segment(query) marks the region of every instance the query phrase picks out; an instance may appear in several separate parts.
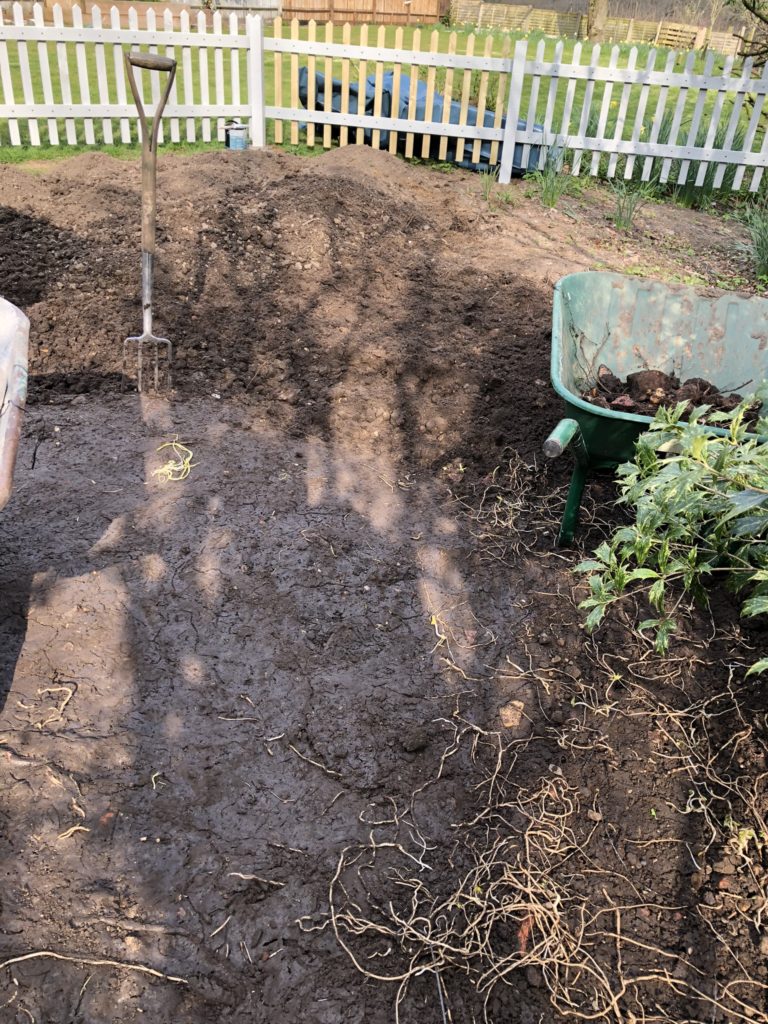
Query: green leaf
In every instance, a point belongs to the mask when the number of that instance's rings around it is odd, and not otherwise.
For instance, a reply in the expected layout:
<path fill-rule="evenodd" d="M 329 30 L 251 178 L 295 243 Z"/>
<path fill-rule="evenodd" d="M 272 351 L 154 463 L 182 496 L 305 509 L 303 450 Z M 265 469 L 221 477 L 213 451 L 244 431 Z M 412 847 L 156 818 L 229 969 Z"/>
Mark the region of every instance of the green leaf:
<path fill-rule="evenodd" d="M 659 573 L 656 571 L 649 568 L 639 568 L 630 571 L 627 578 L 629 582 L 637 580 L 656 579 L 659 577 Z"/>
<path fill-rule="evenodd" d="M 655 619 L 646 619 L 640 622 L 637 628 L 639 632 L 643 632 L 649 629 L 657 628 L 663 620 L 657 618 Z"/>
<path fill-rule="evenodd" d="M 759 615 L 768 613 L 768 596 L 760 596 L 751 598 L 744 602 L 741 613 L 743 616 L 752 617 Z"/>
<path fill-rule="evenodd" d="M 752 665 L 748 670 L 746 674 L 747 677 L 755 674 L 759 674 L 768 670 L 768 659 L 761 659 Z"/>
<path fill-rule="evenodd" d="M 577 573 L 596 572 L 601 572 L 606 568 L 605 563 L 592 559 L 587 559 L 574 567 L 573 571 Z"/>
<path fill-rule="evenodd" d="M 594 608 L 587 617 L 585 624 L 586 629 L 590 632 L 594 631 L 604 618 L 606 605 L 602 604 Z"/>
<path fill-rule="evenodd" d="M 651 605 L 656 608 L 661 609 L 664 603 L 665 583 L 664 579 L 658 579 L 651 588 L 648 595 Z"/>

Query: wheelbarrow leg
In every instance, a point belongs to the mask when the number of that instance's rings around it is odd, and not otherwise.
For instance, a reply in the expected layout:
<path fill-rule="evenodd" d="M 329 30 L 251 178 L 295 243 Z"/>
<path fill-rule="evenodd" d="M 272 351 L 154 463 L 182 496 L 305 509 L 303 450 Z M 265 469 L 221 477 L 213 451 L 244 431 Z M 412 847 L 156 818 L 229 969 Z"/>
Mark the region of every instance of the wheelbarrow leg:
<path fill-rule="evenodd" d="M 565 546 L 572 544 L 589 466 L 588 454 L 579 425 L 575 419 L 562 419 L 544 443 L 543 450 L 546 457 L 553 458 L 560 456 L 569 445 L 575 455 L 575 464 L 567 496 L 565 508 L 558 537 L 558 545 Z"/>

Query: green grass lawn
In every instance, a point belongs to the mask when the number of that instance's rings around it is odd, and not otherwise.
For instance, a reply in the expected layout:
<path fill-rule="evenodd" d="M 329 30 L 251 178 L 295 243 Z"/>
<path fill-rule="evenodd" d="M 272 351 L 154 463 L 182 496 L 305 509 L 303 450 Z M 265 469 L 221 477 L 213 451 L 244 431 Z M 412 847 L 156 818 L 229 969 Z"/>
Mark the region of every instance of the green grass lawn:
<path fill-rule="evenodd" d="M 511 51 L 520 33 L 450 29 L 440 25 L 416 28 L 387 26 L 382 34 L 385 47 L 393 47 L 400 31 L 404 49 L 421 48 L 447 52 L 452 45 L 458 53 L 466 53 L 470 39 L 474 45 L 474 53 L 500 56 Z M 69 123 L 76 133 L 77 147 L 68 146 L 65 121 L 56 121 L 60 145 L 51 149 L 47 119 L 38 121 L 41 146 L 31 146 L 29 123 L 17 122 L 23 146 L 11 146 L 8 121 L 0 121 L 0 162 L 47 158 L 82 148 L 86 141 L 84 122 Z M 554 111 L 553 127 L 565 139 L 578 128 L 587 84 L 578 81 L 572 100 L 572 111 L 568 124 L 562 124 L 568 83 L 542 81 L 534 111 L 530 111 L 531 80 L 526 78 L 520 115 L 543 123 L 548 106 Z M 81 43 L 91 101 L 118 102 L 112 44 L 104 49 L 109 94 L 99 98 L 96 46 Z M 508 84 L 499 74 L 473 72 L 466 77 L 471 102 L 475 104 L 485 87 L 487 109 L 494 109 L 500 97 L 505 109 Z M 242 51 L 234 71 L 230 51 L 222 51 L 219 66 L 224 102 L 233 102 L 233 79 L 239 83 L 241 103 L 247 103 L 246 56 Z M 201 102 L 203 86 L 198 51 L 192 51 L 191 87 L 188 91 L 178 47 L 177 95 L 179 103 Z M 179 121 L 179 137 L 186 150 L 208 147 L 205 135 L 216 145 L 220 127 L 213 118 L 206 127 L 199 118 L 194 125 L 195 141 L 189 140 L 187 121 Z M 292 81 L 298 67 L 308 60 L 284 55 L 279 60 L 283 106 L 291 106 Z M 434 74 L 436 92 L 444 93 L 448 85 L 453 99 L 461 99 L 466 74 L 459 69 L 447 76 L 444 68 Z M 40 44 L 26 45 L 35 101 L 44 102 L 40 60 Z M 72 103 L 85 102 L 78 72 L 76 45 L 66 44 Z M 53 98 L 57 103 L 63 100 L 56 44 L 47 44 Z M 23 93 L 17 43 L 7 43 L 15 100 L 20 103 Z M 630 91 L 625 121 L 620 137 L 631 137 L 641 90 L 635 85 Z M 624 87 L 614 84 L 609 104 L 606 134 L 613 136 Z M 271 106 L 276 100 L 275 53 L 266 52 L 266 103 Z M 558 41 L 532 32 L 529 37 L 529 55 L 533 58 L 538 43 L 543 43 L 545 60 L 553 58 Z M 207 54 L 208 97 L 216 100 L 216 57 L 211 50 Z M 606 87 L 596 82 L 592 96 L 590 124 L 595 126 Z M 658 90 L 650 91 L 644 117 L 644 138 L 651 130 Z M 119 121 L 112 121 L 114 144 L 108 147 L 108 152 L 132 154 L 136 147 L 120 144 Z M 316 58 L 315 70 L 341 78 L 341 61 L 334 61 L 329 69 L 324 58 Z M 284 140 L 305 145 L 308 140 L 305 132 L 285 126 Z M 695 95 L 687 95 L 682 127 L 685 135 L 693 113 Z M 95 144 L 104 145 L 103 121 L 95 118 L 91 125 Z M 577 43 L 569 38 L 561 41 L 565 61 L 572 60 Z M 627 66 L 633 46 L 619 45 L 619 67 Z M 645 67 L 651 47 L 638 44 L 637 66 Z M 708 94 L 702 123 L 706 125 L 716 95 Z M 731 113 L 731 100 L 725 101 L 719 122 L 725 126 Z M 677 90 L 669 90 L 666 109 L 669 117 L 677 100 Z M 368 30 L 368 45 L 377 45 L 379 28 L 371 25 Z M 350 62 L 350 81 L 357 82 L 361 70 L 357 62 Z M 579 61 L 589 63 L 592 46 L 584 44 Z M 655 68 L 664 68 L 668 52 L 658 51 Z M 351 28 L 351 43 L 360 43 L 361 25 Z M 334 42 L 343 42 L 343 27 L 336 25 L 333 31 Z M 676 59 L 675 70 L 682 70 L 688 54 L 682 53 Z M 325 41 L 326 25 L 316 26 L 317 38 Z M 696 55 L 696 71 L 704 70 L 704 55 Z M 605 46 L 600 61 L 607 65 L 611 47 Z M 320 127 L 315 133 L 315 145 L 322 145 L 323 133 Z M 268 140 L 275 140 L 274 123 L 268 123 Z M 724 57 L 716 57 L 714 72 L 722 70 Z M 309 30 L 305 24 L 299 30 L 300 38 L 307 39 Z M 372 75 L 377 67 L 369 61 L 364 73 Z M 136 124 L 131 122 L 132 139 L 136 139 Z M 420 76 L 424 81 L 428 70 L 421 67 Z M 289 35 L 289 25 L 283 25 L 283 36 Z M 410 66 L 403 66 L 403 71 L 410 74 Z"/>

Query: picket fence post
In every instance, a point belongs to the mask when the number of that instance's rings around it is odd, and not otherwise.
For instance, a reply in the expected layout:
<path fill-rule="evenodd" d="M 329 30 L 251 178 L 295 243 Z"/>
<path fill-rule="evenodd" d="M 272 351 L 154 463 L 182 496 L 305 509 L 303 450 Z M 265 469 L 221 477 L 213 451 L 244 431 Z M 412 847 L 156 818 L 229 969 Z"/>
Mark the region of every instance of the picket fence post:
<path fill-rule="evenodd" d="M 511 180 L 517 136 L 517 126 L 520 114 L 520 108 L 525 75 L 528 43 L 526 39 L 521 39 L 516 42 L 514 50 L 504 133 L 502 144 L 502 156 L 498 179 L 501 184 L 509 184 Z"/>
<path fill-rule="evenodd" d="M 263 24 L 261 15 L 249 15 L 247 20 L 248 48 L 248 74 L 247 78 L 248 98 L 250 110 L 250 135 L 252 148 L 264 148 L 266 144 L 266 124 L 264 77 L 265 71 Z"/>

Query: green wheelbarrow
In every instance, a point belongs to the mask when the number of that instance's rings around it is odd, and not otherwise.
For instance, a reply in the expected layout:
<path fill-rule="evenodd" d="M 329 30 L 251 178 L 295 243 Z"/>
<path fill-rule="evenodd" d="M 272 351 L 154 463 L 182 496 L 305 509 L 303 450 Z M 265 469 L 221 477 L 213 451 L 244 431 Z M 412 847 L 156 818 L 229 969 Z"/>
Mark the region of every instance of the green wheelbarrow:
<path fill-rule="evenodd" d="M 768 375 L 768 300 L 731 294 L 707 296 L 692 287 L 670 285 L 613 273 L 587 272 L 565 276 L 555 285 L 551 358 L 551 379 L 555 390 L 564 400 L 566 414 L 544 443 L 544 455 L 555 459 L 569 447 L 576 460 L 557 543 L 565 545 L 572 543 L 585 483 L 590 469 L 611 469 L 633 458 L 636 440 L 652 423 L 651 417 L 594 406 L 580 396 L 595 385 L 599 366 L 606 365 L 621 379 L 634 372 L 646 369 L 660 370 L 681 378 L 702 377 L 724 391 L 755 389 Z"/>
<path fill-rule="evenodd" d="M 6 505 L 10 497 L 13 473 L 21 428 L 22 413 L 25 405 L 27 386 L 29 321 L 22 311 L 0 297 L 0 510 Z"/>

